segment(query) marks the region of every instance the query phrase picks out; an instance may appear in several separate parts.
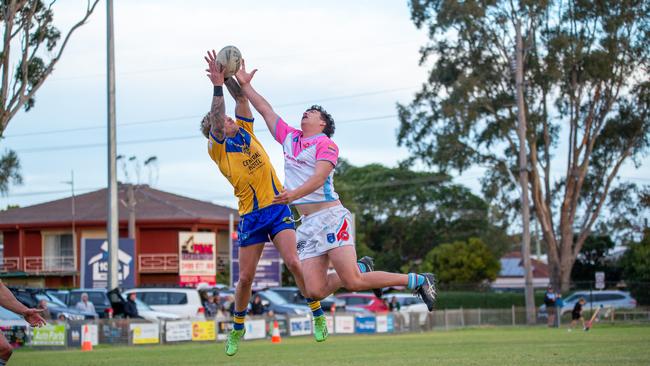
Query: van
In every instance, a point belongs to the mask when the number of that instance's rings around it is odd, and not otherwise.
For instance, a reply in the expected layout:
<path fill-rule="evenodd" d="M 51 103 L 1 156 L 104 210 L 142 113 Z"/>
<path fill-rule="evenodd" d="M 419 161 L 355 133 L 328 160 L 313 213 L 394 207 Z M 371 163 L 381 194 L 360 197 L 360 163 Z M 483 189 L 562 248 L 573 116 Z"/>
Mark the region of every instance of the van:
<path fill-rule="evenodd" d="M 153 310 L 168 313 L 175 314 L 182 318 L 205 318 L 205 310 L 198 290 L 191 288 L 136 288 L 123 291 L 126 298 L 131 293 L 136 293 L 136 298 L 150 306 Z"/>

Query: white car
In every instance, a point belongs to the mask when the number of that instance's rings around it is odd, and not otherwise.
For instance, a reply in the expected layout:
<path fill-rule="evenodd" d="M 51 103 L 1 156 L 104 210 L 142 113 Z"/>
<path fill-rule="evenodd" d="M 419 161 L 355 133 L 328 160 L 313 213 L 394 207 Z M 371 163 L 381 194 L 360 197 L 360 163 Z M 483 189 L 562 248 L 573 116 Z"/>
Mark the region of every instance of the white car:
<path fill-rule="evenodd" d="M 582 309 L 588 310 L 594 308 L 595 309 L 599 307 L 611 308 L 634 309 L 637 305 L 637 301 L 627 292 L 615 290 L 604 290 L 602 291 L 578 291 L 563 299 L 564 304 L 561 309 L 561 314 L 570 313 L 580 298 L 584 298 L 586 302 Z M 544 304 L 539 307 L 539 317 L 546 317 L 546 307 Z"/>
<path fill-rule="evenodd" d="M 153 310 L 150 306 L 140 300 L 136 298 L 135 300 L 138 312 L 138 315 L 147 320 L 153 322 L 163 320 L 178 320 L 182 318 L 177 314 L 170 313 L 166 312 L 162 312 Z"/>
<path fill-rule="evenodd" d="M 429 312 L 427 306 L 420 298 L 408 293 L 391 293 L 383 295 L 383 298 L 389 306 L 394 296 L 400 305 L 400 312 L 404 317 L 405 326 L 408 326 L 410 322 L 411 314 L 415 313 L 419 315 L 419 324 L 425 324 Z"/>
<path fill-rule="evenodd" d="M 205 318 L 205 311 L 198 290 L 191 288 L 137 288 L 123 291 L 125 298 L 131 293 L 136 293 L 136 297 L 155 311 L 160 312 L 175 314 L 182 318 Z"/>

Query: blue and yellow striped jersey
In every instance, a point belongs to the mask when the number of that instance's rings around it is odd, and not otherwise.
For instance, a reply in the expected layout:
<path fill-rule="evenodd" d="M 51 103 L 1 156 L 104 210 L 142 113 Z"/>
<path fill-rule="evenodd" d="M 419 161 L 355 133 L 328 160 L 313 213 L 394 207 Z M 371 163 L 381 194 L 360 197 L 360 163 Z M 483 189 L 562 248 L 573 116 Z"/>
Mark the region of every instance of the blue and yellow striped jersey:
<path fill-rule="evenodd" d="M 278 179 L 275 171 L 266 152 L 256 137 L 253 131 L 253 119 L 236 116 L 236 123 L 240 127 L 236 137 L 226 137 L 222 142 L 210 133 L 208 148 L 209 155 L 218 166 L 223 175 L 227 178 L 234 188 L 234 192 L 239 201 L 239 214 L 243 215 L 270 205 L 274 197 L 282 190 L 282 186 Z"/>

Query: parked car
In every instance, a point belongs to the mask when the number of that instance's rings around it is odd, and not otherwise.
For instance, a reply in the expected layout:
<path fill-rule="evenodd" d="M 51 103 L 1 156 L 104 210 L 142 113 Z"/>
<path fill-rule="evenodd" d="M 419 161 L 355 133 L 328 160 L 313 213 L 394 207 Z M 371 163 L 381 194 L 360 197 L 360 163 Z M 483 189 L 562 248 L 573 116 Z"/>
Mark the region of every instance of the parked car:
<path fill-rule="evenodd" d="M 56 297 L 64 303 L 67 304 L 70 292 L 69 290 L 64 290 L 48 289 L 44 291 L 48 293 L 48 294 Z"/>
<path fill-rule="evenodd" d="M 415 313 L 419 315 L 418 319 L 420 324 L 424 324 L 428 315 L 428 308 L 420 298 L 409 293 L 391 293 L 383 295 L 383 298 L 389 306 L 394 296 L 400 305 L 399 313 L 404 316 L 405 325 L 409 325 L 411 314 Z"/>
<path fill-rule="evenodd" d="M 377 298 L 374 294 L 368 293 L 343 293 L 341 294 L 337 294 L 336 297 L 345 301 L 346 305 L 346 310 L 351 306 L 356 306 L 367 310 L 374 313 L 381 312 L 388 312 L 389 310 L 383 299 Z"/>
<path fill-rule="evenodd" d="M 300 291 L 297 287 L 276 287 L 269 289 L 277 293 L 290 303 L 302 305 L 307 305 L 307 301 L 302 295 Z M 330 312 L 332 305 L 336 305 L 336 311 L 345 311 L 345 300 L 339 299 L 332 295 L 329 296 L 320 300 L 321 306 L 324 312 Z"/>
<path fill-rule="evenodd" d="M 137 309 L 138 311 L 138 315 L 147 320 L 152 322 L 156 321 L 165 320 L 178 320 L 182 318 L 177 314 L 170 313 L 157 311 L 153 309 L 148 305 L 140 300 L 136 298 L 135 300 Z"/>
<path fill-rule="evenodd" d="M 21 288 L 15 288 L 11 287 L 10 290 L 19 302 L 30 308 L 37 308 L 41 300 L 45 300 L 50 313 L 53 319 L 57 319 L 61 314 L 67 319 L 72 320 L 95 319 L 97 314 L 90 312 L 78 310 L 68 306 L 64 303 L 60 301 L 57 297 L 50 295 L 45 291 L 41 289 Z"/>
<path fill-rule="evenodd" d="M 193 288 L 137 288 L 124 291 L 124 295 L 127 296 L 131 293 L 136 293 L 136 297 L 143 302 L 151 307 L 153 310 L 162 312 L 176 314 L 182 318 L 205 318 L 205 310 L 202 303 L 199 291 Z"/>
<path fill-rule="evenodd" d="M 592 308 L 595 309 L 601 306 L 605 307 L 629 309 L 636 308 L 637 302 L 628 292 L 616 290 L 605 290 L 601 291 L 578 291 L 563 299 L 564 305 L 561 310 L 561 314 L 571 312 L 573 308 L 580 298 L 584 298 L 586 302 L 582 309 L 588 310 Z M 547 316 L 545 303 L 539 307 L 539 316 L 543 318 Z"/>
<path fill-rule="evenodd" d="M 272 290 L 262 290 L 254 293 L 251 297 L 251 302 L 253 301 L 256 295 L 259 295 L 265 308 L 265 311 L 272 310 L 277 314 L 301 315 L 306 314 L 310 314 L 311 312 L 310 308 L 306 305 L 293 304 L 289 302 L 279 294 Z"/>
<path fill-rule="evenodd" d="M 93 303 L 97 315 L 101 318 L 105 318 L 120 317 L 123 313 L 123 308 L 124 300 L 120 295 L 119 290 L 108 291 L 107 289 L 94 288 L 96 289 L 78 289 L 70 290 L 68 297 L 68 306 L 75 307 L 77 303 L 81 301 L 81 296 L 83 293 L 87 293 L 89 302 Z M 113 294 L 113 299 L 111 299 L 111 294 Z"/>
<path fill-rule="evenodd" d="M 24 319 L 23 317 L 3 307 L 0 307 L 0 327 L 4 327 L 21 326 L 28 327 L 29 325 Z"/>

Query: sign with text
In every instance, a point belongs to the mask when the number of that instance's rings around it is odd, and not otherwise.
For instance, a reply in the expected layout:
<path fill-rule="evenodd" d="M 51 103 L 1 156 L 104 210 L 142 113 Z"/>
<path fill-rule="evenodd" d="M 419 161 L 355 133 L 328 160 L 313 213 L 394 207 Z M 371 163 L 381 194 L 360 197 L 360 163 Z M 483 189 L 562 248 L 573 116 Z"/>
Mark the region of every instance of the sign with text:
<path fill-rule="evenodd" d="M 184 341 L 188 341 L 192 339 L 192 321 L 167 321 L 165 324 L 165 341 L 168 342 Z"/>
<path fill-rule="evenodd" d="M 65 325 L 46 325 L 46 326 L 34 328 L 33 329 L 31 344 L 33 346 L 65 346 L 66 342 L 66 330 Z"/>
<path fill-rule="evenodd" d="M 85 288 L 106 288 L 108 284 L 108 243 L 106 239 L 84 239 L 82 243 L 82 255 L 83 261 L 82 265 L 81 282 Z M 118 274 L 119 286 L 122 288 L 131 288 L 135 287 L 135 279 L 134 240 L 120 238 L 118 243 L 119 247 L 118 254 Z"/>
<path fill-rule="evenodd" d="M 266 323 L 264 319 L 252 319 L 246 321 L 245 324 L 246 332 L 243 338 L 247 340 L 252 339 L 261 339 L 266 337 Z"/>
<path fill-rule="evenodd" d="M 179 270 L 180 284 L 194 286 L 200 283 L 205 283 L 212 285 L 216 285 L 216 234 L 212 232 L 179 232 Z"/>
<path fill-rule="evenodd" d="M 355 333 L 376 333 L 376 318 L 373 316 L 357 316 L 355 320 Z"/>
<path fill-rule="evenodd" d="M 595 272 L 595 288 L 601 290 L 605 288 L 605 273 L 601 271 L 597 272 Z"/>
<path fill-rule="evenodd" d="M 159 343 L 159 324 L 155 323 L 139 323 L 135 324 L 131 323 L 129 328 L 132 334 L 132 344 L 155 344 Z"/>
<path fill-rule="evenodd" d="M 216 338 L 216 329 L 214 321 L 193 321 L 192 324 L 192 336 L 191 341 L 214 341 Z"/>
<path fill-rule="evenodd" d="M 337 315 L 334 320 L 334 327 L 335 333 L 345 334 L 349 334 L 354 333 L 354 317 L 350 315 L 351 316 L 345 315 L 340 315 L 342 316 Z"/>
<path fill-rule="evenodd" d="M 298 317 L 290 318 L 289 323 L 289 332 L 290 336 L 307 335 L 311 334 L 312 330 L 312 322 L 311 317 L 307 316 L 302 317 Z"/>
<path fill-rule="evenodd" d="M 277 287 L 282 286 L 282 258 L 272 242 L 264 243 L 264 247 L 262 255 L 258 263 L 252 287 L 257 288 Z M 232 287 L 236 287 L 239 279 L 239 245 L 237 240 L 233 240 L 232 257 L 232 276 L 233 282 Z"/>

